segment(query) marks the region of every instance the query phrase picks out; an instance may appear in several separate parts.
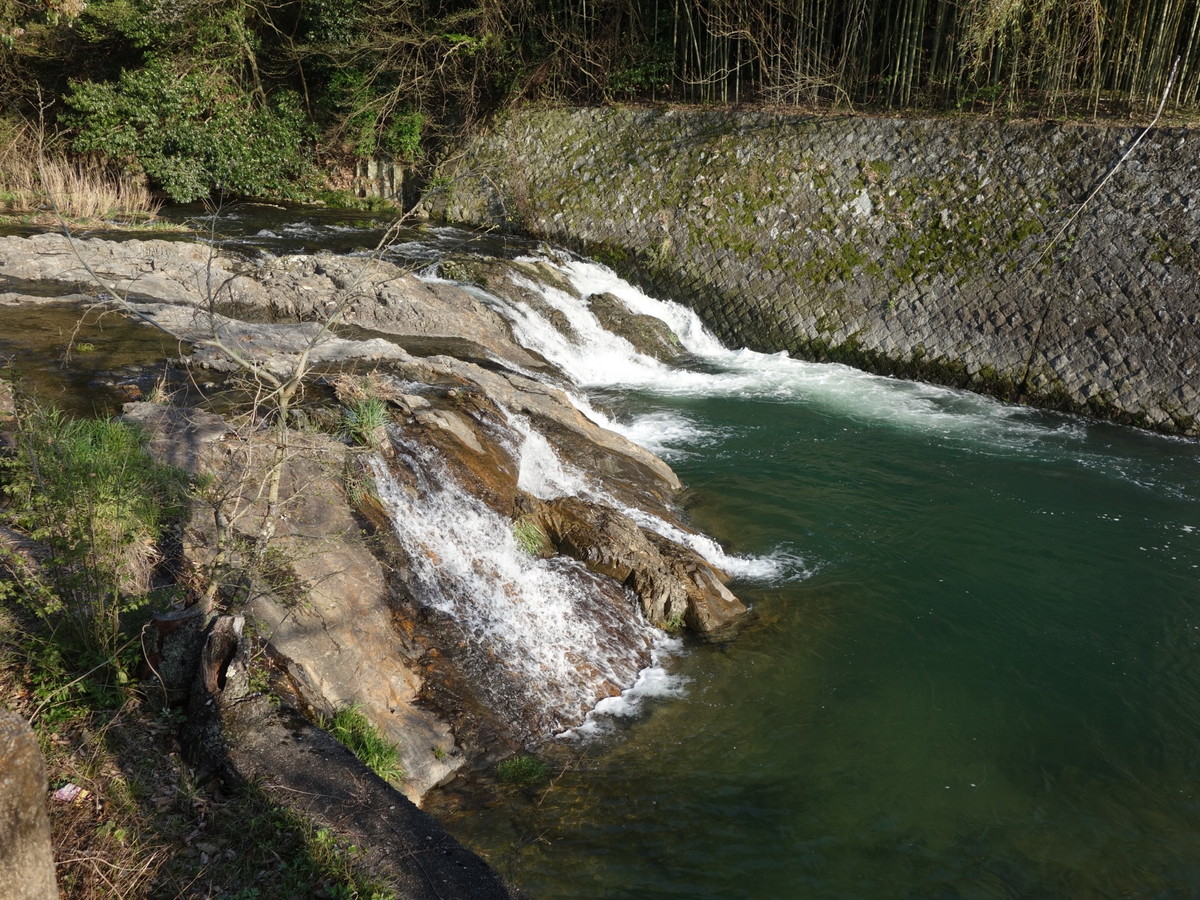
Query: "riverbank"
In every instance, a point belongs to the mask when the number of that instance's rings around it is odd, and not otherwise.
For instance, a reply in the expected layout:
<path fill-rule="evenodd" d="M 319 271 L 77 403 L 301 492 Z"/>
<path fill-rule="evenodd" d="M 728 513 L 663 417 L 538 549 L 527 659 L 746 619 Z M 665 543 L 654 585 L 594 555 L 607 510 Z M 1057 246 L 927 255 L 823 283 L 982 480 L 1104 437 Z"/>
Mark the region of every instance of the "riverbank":
<path fill-rule="evenodd" d="M 485 773 L 581 723 L 598 702 L 632 687 L 672 630 L 724 635 L 747 614 L 680 515 L 673 500 L 682 486 L 661 459 L 579 412 L 562 367 L 518 341 L 514 324 L 496 310 L 502 296 L 516 309 L 543 310 L 529 283 L 567 290 L 552 261 L 483 260 L 466 251 L 456 265 L 493 298 L 371 256 L 247 254 L 184 241 L 69 239 L 46 235 L 0 239 L 3 314 L 62 317 L 51 333 L 71 335 L 46 353 L 111 360 L 92 380 L 124 393 L 121 422 L 147 441 L 129 464 L 165 466 L 192 487 L 170 527 L 139 542 L 157 565 L 112 589 L 120 608 L 80 601 L 74 593 L 42 606 L 17 593 L 11 607 L 46 626 L 39 645 L 53 646 L 57 617 L 78 624 L 86 646 L 60 652 L 99 660 L 80 682 L 104 693 L 112 707 L 67 706 L 72 745 L 83 747 L 98 724 L 113 721 L 113 736 L 158 727 L 196 791 L 254 789 L 270 807 L 283 810 L 330 847 L 358 846 L 364 870 L 407 896 L 507 896 L 508 888 L 412 805 L 458 772 Z M 381 778 L 315 726 L 349 708 L 360 713 L 379 740 L 394 747 L 396 765 Z M 139 775 L 125 813 L 148 835 L 136 852 L 146 884 L 172 883 L 189 858 L 149 859 L 170 836 L 139 802 L 147 788 Z M 681 351 L 663 324 L 607 295 L 590 301 L 646 352 L 667 360 Z M 208 895 L 236 895 L 242 856 L 222 839 L 204 841 L 201 864 Z M 50 555 L 34 542 L 26 566 L 5 555 L 13 583 L 66 591 Z M 19 654 L 21 630 L 13 630 L 12 659 L 25 694 L 43 677 L 59 692 L 75 673 L 68 662 L 40 677 L 37 660 Z M 158 330 L 176 341 L 180 358 L 130 357 L 131 332 Z M 55 775 L 107 804 L 118 784 L 78 773 L 62 763 Z M 131 321 L 84 334 L 72 324 L 98 306 Z M 96 627 L 126 654 L 119 660 L 87 644 Z M 103 758 L 127 769 L 128 738 Z M 181 730 L 171 727 L 172 709 L 187 711 Z M 126 686 L 144 659 L 140 690 Z M 28 450 L 17 419 L 17 459 Z M 110 827 L 90 814 L 81 828 Z M 263 885 L 287 876 L 272 868 Z"/>

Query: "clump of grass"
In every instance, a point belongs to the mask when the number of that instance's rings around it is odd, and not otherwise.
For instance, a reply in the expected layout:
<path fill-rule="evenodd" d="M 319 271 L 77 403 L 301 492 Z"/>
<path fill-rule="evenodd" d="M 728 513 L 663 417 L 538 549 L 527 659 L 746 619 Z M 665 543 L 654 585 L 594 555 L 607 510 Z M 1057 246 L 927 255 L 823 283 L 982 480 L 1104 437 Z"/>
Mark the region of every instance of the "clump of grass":
<path fill-rule="evenodd" d="M 405 776 L 399 761 L 398 745 L 386 738 L 379 729 L 366 718 L 359 704 L 351 704 L 337 711 L 333 717 L 322 721 L 322 727 L 380 777 L 388 781 L 399 781 Z"/>
<path fill-rule="evenodd" d="M 668 617 L 662 624 L 662 629 L 670 633 L 677 633 L 683 630 L 685 619 L 684 613 L 680 612 Z"/>
<path fill-rule="evenodd" d="M 527 754 L 519 754 L 502 761 L 496 766 L 496 776 L 499 781 L 508 784 L 527 786 L 536 783 L 545 777 L 549 771 L 548 767 L 542 760 L 535 756 Z"/>
<path fill-rule="evenodd" d="M 551 555 L 553 549 L 548 535 L 539 523 L 530 516 L 522 516 L 513 522 L 512 527 L 513 536 L 521 549 L 532 556 L 543 557 Z"/>
<path fill-rule="evenodd" d="M 168 371 L 164 368 L 164 372 L 158 377 L 146 398 L 147 402 L 166 405 L 171 403 L 175 393 L 171 386 L 170 376 Z"/>
<path fill-rule="evenodd" d="M 163 526 L 182 509 L 185 480 L 182 473 L 157 464 L 147 454 L 141 432 L 115 420 L 73 419 L 58 409 L 21 400 L 18 405 L 16 451 L 0 464 L 9 501 L 0 520 L 49 551 L 48 565 L 27 564 L 9 552 L 3 561 L 8 579 L 0 595 L 7 594 L 48 626 L 63 649 L 89 664 L 107 660 L 121 681 L 126 672 L 118 657 L 121 648 L 131 642 L 123 627 L 122 616 L 145 602 L 152 572 L 161 557 L 157 544 Z"/>
<path fill-rule="evenodd" d="M 322 895 L 349 900 L 396 900 L 396 895 L 385 885 L 368 878 L 360 871 L 359 860 L 363 854 L 361 849 L 344 841 L 328 828 L 313 829 L 310 824 L 296 821 L 296 826 L 305 837 L 305 848 L 311 864 L 323 877 L 327 885 Z M 266 898 L 265 893 L 255 896 Z"/>
<path fill-rule="evenodd" d="M 372 395 L 364 398 L 353 400 L 343 411 L 343 426 L 348 436 L 357 444 L 367 447 L 376 446 L 379 429 L 386 425 L 390 420 L 387 403 L 384 399 Z"/>
<path fill-rule="evenodd" d="M 342 486 L 348 500 L 352 506 L 359 509 L 368 504 L 380 502 L 374 480 L 368 472 L 348 459 L 342 474 Z"/>

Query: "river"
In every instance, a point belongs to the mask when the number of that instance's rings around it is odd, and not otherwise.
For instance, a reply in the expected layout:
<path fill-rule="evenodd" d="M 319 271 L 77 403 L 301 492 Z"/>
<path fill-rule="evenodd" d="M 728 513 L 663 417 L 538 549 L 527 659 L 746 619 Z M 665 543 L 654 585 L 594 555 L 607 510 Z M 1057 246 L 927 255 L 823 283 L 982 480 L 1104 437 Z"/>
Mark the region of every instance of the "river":
<path fill-rule="evenodd" d="M 535 898 L 700 897 L 1192 897 L 1200 881 L 1200 444 L 998 403 L 971 394 L 719 346 L 685 310 L 650 299 L 594 263 L 555 257 L 583 292 L 609 290 L 671 323 L 690 352 L 674 367 L 655 364 L 616 347 L 561 296 L 580 338 L 566 344 L 523 311 L 505 310 L 526 340 L 573 375 L 582 405 L 667 457 L 688 487 L 685 504 L 694 523 L 724 544 L 714 554 L 738 576 L 733 588 L 755 608 L 752 620 L 731 640 L 679 648 L 642 693 L 558 743 L 570 766 L 551 783 L 487 793 L 484 800 L 430 799 L 452 830 Z M 428 243 L 408 242 L 395 252 L 433 259 Z M 461 236 L 440 231 L 437 241 L 454 246 Z"/>

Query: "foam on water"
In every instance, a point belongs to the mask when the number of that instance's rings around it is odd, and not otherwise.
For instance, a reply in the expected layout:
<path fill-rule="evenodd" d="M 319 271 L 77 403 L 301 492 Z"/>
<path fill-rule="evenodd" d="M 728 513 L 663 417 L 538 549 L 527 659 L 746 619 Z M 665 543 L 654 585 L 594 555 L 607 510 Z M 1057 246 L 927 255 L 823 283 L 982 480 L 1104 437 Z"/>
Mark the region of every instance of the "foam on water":
<path fill-rule="evenodd" d="M 651 664 L 640 671 L 634 684 L 616 696 L 602 699 L 587 716 L 581 725 L 563 732 L 560 736 L 585 740 L 595 738 L 610 732 L 615 719 L 630 718 L 641 714 L 648 703 L 658 699 L 681 697 L 687 692 L 688 679 L 672 672 L 667 667 L 669 658 L 682 652 L 684 644 L 680 640 L 664 634 L 656 643 L 653 651 Z"/>
<path fill-rule="evenodd" d="M 790 548 L 777 547 L 765 556 L 730 554 L 717 542 L 705 534 L 683 530 L 657 517 L 643 511 L 626 507 L 622 511 L 640 525 L 692 550 L 714 566 L 738 580 L 766 582 L 795 581 L 803 580 L 811 576 L 812 570 L 801 555 Z"/>
<path fill-rule="evenodd" d="M 519 461 L 518 487 L 541 499 L 548 500 L 563 496 L 576 496 L 596 498 L 601 493 L 580 470 L 561 459 L 545 437 L 533 428 L 524 417 L 509 415 L 510 426 L 521 438 L 521 445 L 517 450 Z"/>
<path fill-rule="evenodd" d="M 840 414 L 912 428 L 953 439 L 966 439 L 978 445 L 1018 449 L 1044 440 L 1078 442 L 1085 426 L 1057 421 L 1049 428 L 1039 413 L 960 390 L 872 375 L 842 364 L 806 362 L 794 359 L 784 352 L 770 354 L 724 347 L 685 306 L 651 297 L 598 263 L 573 258 L 544 260 L 558 267 L 582 296 L 603 292 L 612 293 L 633 311 L 663 320 L 704 368 L 667 366 L 636 353 L 623 362 L 612 359 L 618 345 L 608 345 L 602 366 L 585 359 L 591 344 L 555 348 L 556 361 L 582 384 L 631 387 L 673 396 L 722 396 L 774 399 L 812 404 Z M 569 316 L 573 326 L 587 322 L 585 304 L 562 290 L 542 288 L 544 298 Z M 544 331 L 536 336 L 545 342 Z"/>
<path fill-rule="evenodd" d="M 725 435 L 720 429 L 700 426 L 694 419 L 676 411 L 656 411 L 632 417 L 628 422 L 609 420 L 608 427 L 668 461 L 686 456 L 698 449 L 718 444 Z"/>
<path fill-rule="evenodd" d="M 600 426 L 617 433 L 668 461 L 685 457 L 695 450 L 717 444 L 725 437 L 720 429 L 704 427 L 682 412 L 663 410 L 633 416 L 627 421 L 615 418 L 592 404 L 585 397 L 571 392 L 570 397 L 575 406 L 586 416 Z"/>
<path fill-rule="evenodd" d="M 599 264 L 572 259 L 525 257 L 558 268 L 582 297 L 601 292 L 612 293 L 633 311 L 660 319 L 672 329 L 691 358 L 672 366 L 638 352 L 625 339 L 606 330 L 577 295 L 515 273 L 511 277 L 520 288 L 535 292 L 570 324 L 567 335 L 539 310 L 500 298 L 474 285 L 463 286 L 508 318 L 520 343 L 548 358 L 582 389 L 609 388 L 638 391 L 669 397 L 726 397 L 768 399 L 811 405 L 854 418 L 887 422 L 982 448 L 1035 449 L 1044 441 L 1075 443 L 1084 426 L 1057 421 L 1049 429 L 1039 413 L 955 389 L 876 376 L 840 364 L 810 363 L 794 359 L 784 352 L 769 354 L 723 347 L 690 310 L 676 303 L 651 297 Z M 655 427 L 659 422 L 627 423 L 612 420 L 581 399 L 578 406 L 593 419 L 666 456 L 710 443 L 709 435 L 679 415 L 672 418 L 669 429 Z"/>

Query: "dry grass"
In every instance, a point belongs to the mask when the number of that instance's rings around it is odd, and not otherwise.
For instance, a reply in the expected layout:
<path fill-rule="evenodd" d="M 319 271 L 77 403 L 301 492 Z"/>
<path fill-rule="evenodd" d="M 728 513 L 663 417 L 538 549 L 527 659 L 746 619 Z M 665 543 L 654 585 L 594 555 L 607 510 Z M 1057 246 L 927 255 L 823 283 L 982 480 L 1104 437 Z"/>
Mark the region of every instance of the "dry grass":
<path fill-rule="evenodd" d="M 71 159 L 63 151 L 49 150 L 31 127 L 18 126 L 6 129 L 9 133 L 0 139 L 0 203 L 15 213 L 38 212 L 55 214 L 71 221 L 143 221 L 154 217 L 162 205 L 148 190 L 144 178 L 119 171 L 94 159 Z"/>

